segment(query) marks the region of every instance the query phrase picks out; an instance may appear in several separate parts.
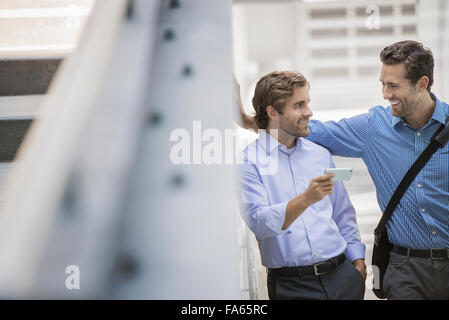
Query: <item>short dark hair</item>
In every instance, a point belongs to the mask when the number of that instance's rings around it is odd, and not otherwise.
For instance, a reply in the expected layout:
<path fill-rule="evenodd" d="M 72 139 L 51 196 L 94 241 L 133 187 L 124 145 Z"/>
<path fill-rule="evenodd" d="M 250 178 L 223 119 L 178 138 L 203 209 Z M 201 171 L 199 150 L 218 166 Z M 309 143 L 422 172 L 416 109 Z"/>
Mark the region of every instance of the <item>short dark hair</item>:
<path fill-rule="evenodd" d="M 412 40 L 407 40 L 394 43 L 384 48 L 380 54 L 381 63 L 388 65 L 392 65 L 404 63 L 405 69 L 405 78 L 409 80 L 414 86 L 422 76 L 427 76 L 429 79 L 429 83 L 427 89 L 430 92 L 433 81 L 433 77 L 434 61 L 432 53 L 430 49 L 424 47 L 423 44 Z"/>
<path fill-rule="evenodd" d="M 267 129 L 269 122 L 269 118 L 266 109 L 270 105 L 281 114 L 283 113 L 283 109 L 285 105 L 285 101 L 293 95 L 294 89 L 308 85 L 306 78 L 301 74 L 297 72 L 283 71 L 274 71 L 262 77 L 258 82 L 256 86 L 254 96 L 252 100 L 253 106 L 256 113 L 255 120 L 259 129 Z"/>

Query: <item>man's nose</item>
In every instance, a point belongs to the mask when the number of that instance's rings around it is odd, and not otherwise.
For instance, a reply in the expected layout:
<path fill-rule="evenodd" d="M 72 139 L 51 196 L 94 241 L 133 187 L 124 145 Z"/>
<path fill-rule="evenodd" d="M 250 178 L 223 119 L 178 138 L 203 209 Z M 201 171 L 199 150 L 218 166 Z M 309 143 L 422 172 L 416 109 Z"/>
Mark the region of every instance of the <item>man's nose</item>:
<path fill-rule="evenodd" d="M 392 94 L 390 90 L 389 90 L 386 86 L 382 88 L 383 94 L 384 99 L 387 100 L 388 100 L 392 98 Z"/>
<path fill-rule="evenodd" d="M 306 111 L 304 115 L 310 118 L 311 117 L 313 116 L 313 111 L 312 113 L 311 109 L 309 105 L 307 105 L 307 107 Z"/>

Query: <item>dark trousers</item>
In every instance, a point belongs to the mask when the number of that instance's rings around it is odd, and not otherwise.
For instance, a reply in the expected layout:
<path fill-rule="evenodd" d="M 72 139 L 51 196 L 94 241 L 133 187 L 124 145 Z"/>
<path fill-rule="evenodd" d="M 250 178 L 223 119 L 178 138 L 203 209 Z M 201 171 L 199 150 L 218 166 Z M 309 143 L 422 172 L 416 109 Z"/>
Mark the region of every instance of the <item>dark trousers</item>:
<path fill-rule="evenodd" d="M 317 276 L 313 275 L 301 276 L 284 276 L 274 275 L 269 273 L 267 279 L 268 292 L 270 300 L 279 300 L 277 299 L 291 300 L 363 300 L 365 291 L 365 280 L 357 269 L 346 259 L 342 264 L 338 266 L 333 270 L 325 274 Z"/>
<path fill-rule="evenodd" d="M 409 257 L 392 252 L 390 252 L 390 261 L 383 280 L 384 290 L 389 300 L 419 300 L 430 299 L 434 300 L 438 299 L 449 300 L 449 260 L 433 260 L 429 258 L 423 258 Z"/>

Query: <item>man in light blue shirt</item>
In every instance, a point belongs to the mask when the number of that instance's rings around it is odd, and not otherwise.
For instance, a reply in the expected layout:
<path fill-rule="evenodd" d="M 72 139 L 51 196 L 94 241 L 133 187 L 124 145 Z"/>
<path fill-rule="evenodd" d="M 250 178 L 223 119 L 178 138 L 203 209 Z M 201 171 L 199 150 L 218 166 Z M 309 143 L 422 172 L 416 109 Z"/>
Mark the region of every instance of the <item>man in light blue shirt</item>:
<path fill-rule="evenodd" d="M 383 212 L 391 197 L 405 174 L 428 144 L 438 127 L 449 119 L 449 105 L 438 100 L 430 90 L 433 83 L 433 73 L 434 63 L 431 51 L 416 41 L 400 41 L 384 48 L 380 55 L 382 63 L 380 78 L 383 88 L 383 96 L 391 104 L 386 108 L 377 105 L 367 113 L 337 122 L 332 121 L 324 123 L 312 120 L 310 124 L 311 133 L 308 139 L 325 147 L 334 155 L 363 158 L 376 187 L 378 203 Z M 405 193 L 386 226 L 389 240 L 394 245 L 390 257 L 390 263 L 384 276 L 383 287 L 388 299 L 449 299 L 449 144 L 437 151 L 417 176 Z"/>
<path fill-rule="evenodd" d="M 366 268 L 364 263 L 365 245 L 361 242 L 354 209 L 342 182 L 332 182 L 332 174 L 324 175 L 324 170 L 334 166 L 330 153 L 324 148 L 302 138 L 309 134 L 308 122 L 312 114 L 309 107 L 309 84 L 301 74 L 290 72 L 273 72 L 260 79 L 256 87 L 253 102 L 256 113 L 255 118 L 259 128 L 260 137 L 243 151 L 244 163 L 241 167 L 242 197 L 242 216 L 257 238 L 263 265 L 268 269 L 267 285 L 270 299 L 363 299 L 365 287 Z"/>

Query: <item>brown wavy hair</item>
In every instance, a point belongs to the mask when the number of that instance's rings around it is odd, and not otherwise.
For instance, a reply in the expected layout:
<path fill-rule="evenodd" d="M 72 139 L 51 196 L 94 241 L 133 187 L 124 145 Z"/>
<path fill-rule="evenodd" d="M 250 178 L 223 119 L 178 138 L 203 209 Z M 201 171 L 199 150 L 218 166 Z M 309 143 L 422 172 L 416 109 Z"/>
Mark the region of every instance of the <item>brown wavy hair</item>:
<path fill-rule="evenodd" d="M 269 119 L 266 108 L 271 105 L 280 114 L 282 114 L 285 103 L 293 94 L 295 89 L 299 87 L 303 87 L 309 84 L 305 77 L 301 74 L 297 72 L 283 71 L 275 71 L 263 76 L 257 83 L 252 101 L 253 106 L 256 113 L 254 118 L 259 129 L 266 129 L 269 123 Z"/>
<path fill-rule="evenodd" d="M 404 63 L 405 69 L 405 78 L 409 80 L 414 86 L 422 76 L 427 76 L 429 79 L 429 83 L 427 89 L 430 92 L 434 80 L 433 77 L 434 61 L 432 53 L 430 49 L 424 47 L 423 44 L 412 40 L 407 40 L 394 43 L 384 48 L 380 54 L 380 59 L 383 64 L 392 65 Z"/>

